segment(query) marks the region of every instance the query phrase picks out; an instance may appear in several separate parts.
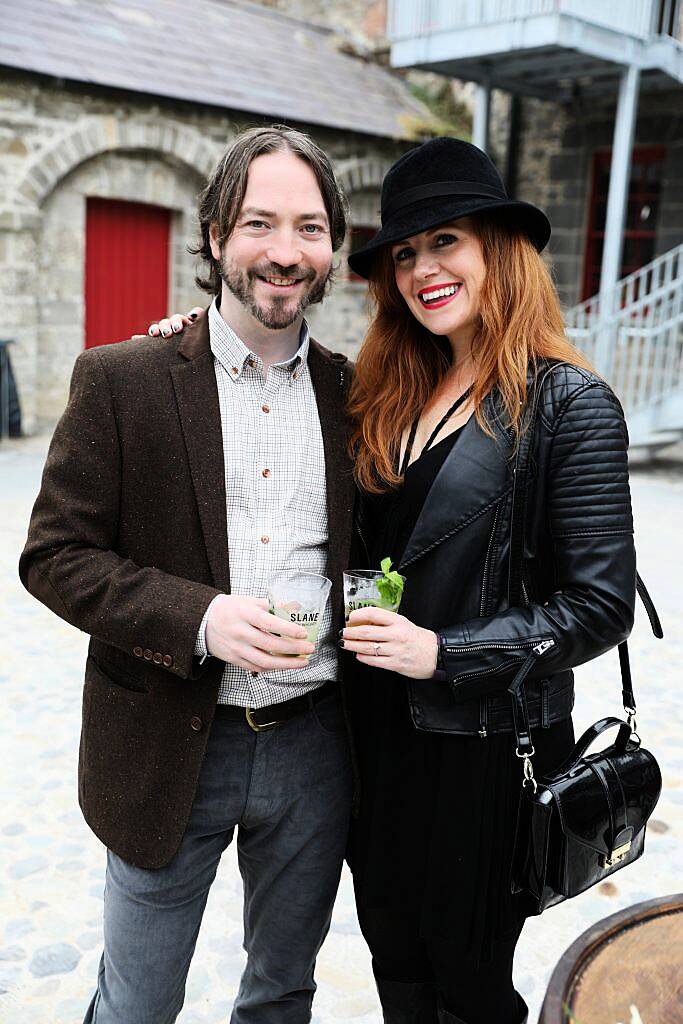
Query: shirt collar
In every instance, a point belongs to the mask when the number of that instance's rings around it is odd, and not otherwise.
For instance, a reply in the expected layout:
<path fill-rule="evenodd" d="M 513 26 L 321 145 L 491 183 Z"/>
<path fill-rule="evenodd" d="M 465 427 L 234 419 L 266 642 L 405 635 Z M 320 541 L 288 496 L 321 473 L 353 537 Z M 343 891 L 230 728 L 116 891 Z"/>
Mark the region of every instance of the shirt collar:
<path fill-rule="evenodd" d="M 209 308 L 208 316 L 211 351 L 234 381 L 240 380 L 246 366 L 262 368 L 262 361 L 258 355 L 249 349 L 220 314 L 215 297 Z M 301 326 L 299 347 L 296 353 L 288 359 L 271 365 L 282 368 L 295 379 L 301 376 L 297 371 L 299 365 L 306 365 L 310 340 L 309 327 L 304 319 Z"/>

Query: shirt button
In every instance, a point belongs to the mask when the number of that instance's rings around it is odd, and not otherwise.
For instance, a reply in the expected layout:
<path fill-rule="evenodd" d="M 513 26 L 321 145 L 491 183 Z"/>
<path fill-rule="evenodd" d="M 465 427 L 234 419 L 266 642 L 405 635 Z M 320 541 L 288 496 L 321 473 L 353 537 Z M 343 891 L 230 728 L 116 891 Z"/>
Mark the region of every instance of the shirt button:
<path fill-rule="evenodd" d="M 271 474 L 270 470 L 266 468 L 262 470 L 262 475 L 264 478 L 268 478 Z"/>
<path fill-rule="evenodd" d="M 233 367 L 231 368 L 231 372 L 233 375 L 237 375 L 238 373 L 238 369 L 237 367 Z"/>
<path fill-rule="evenodd" d="M 262 407 L 262 411 L 265 413 L 269 413 L 270 411 L 270 407 L 267 405 L 263 405 Z"/>
<path fill-rule="evenodd" d="M 298 377 L 298 371 L 296 371 L 292 374 L 292 377 L 295 381 Z"/>
<path fill-rule="evenodd" d="M 255 361 L 252 357 L 247 360 L 247 365 L 252 368 L 256 365 Z"/>
<path fill-rule="evenodd" d="M 251 671 L 250 674 L 252 678 L 254 678 L 258 677 L 259 673 L 256 671 Z"/>
<path fill-rule="evenodd" d="M 266 544 L 268 544 L 270 540 L 269 536 L 262 536 L 261 539 L 261 543 Z"/>

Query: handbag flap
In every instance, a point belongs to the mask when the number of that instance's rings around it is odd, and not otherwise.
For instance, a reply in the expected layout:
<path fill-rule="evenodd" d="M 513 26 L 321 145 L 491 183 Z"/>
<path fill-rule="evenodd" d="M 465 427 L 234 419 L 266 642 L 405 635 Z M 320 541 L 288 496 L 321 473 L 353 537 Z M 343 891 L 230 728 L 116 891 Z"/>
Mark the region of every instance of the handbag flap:
<path fill-rule="evenodd" d="M 551 794 L 565 834 L 601 854 L 609 856 L 620 843 L 638 835 L 654 810 L 661 791 L 661 775 L 656 760 L 647 750 L 630 743 L 625 750 L 619 750 L 613 745 L 600 752 L 581 758 L 575 768 L 561 777 L 551 777 L 542 779 L 542 786 Z"/>

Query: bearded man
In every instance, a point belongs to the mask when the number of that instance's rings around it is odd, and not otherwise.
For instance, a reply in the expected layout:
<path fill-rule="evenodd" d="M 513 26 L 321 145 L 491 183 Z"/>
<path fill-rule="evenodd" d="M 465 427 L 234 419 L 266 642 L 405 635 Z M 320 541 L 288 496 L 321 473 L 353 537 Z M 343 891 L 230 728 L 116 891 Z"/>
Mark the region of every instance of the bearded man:
<path fill-rule="evenodd" d="M 310 1020 L 315 958 L 329 926 L 345 845 L 350 803 L 351 775 L 335 645 L 342 612 L 340 580 L 350 546 L 353 489 L 344 406 L 350 373 L 344 356 L 334 355 L 310 339 L 303 311 L 322 297 L 345 232 L 345 205 L 328 158 L 307 136 L 281 126 L 244 132 L 227 149 L 200 199 L 201 254 L 208 266 L 207 287 L 215 294 L 207 315 L 196 320 L 177 343 L 151 338 L 90 349 L 76 361 L 68 406 L 54 434 L 19 570 L 26 588 L 50 609 L 91 636 L 85 673 L 78 795 L 87 823 L 107 847 L 103 953 L 97 987 L 84 1021 L 96 1024 L 171 1024 L 178 1016 L 206 900 L 222 853 L 236 835 L 243 882 L 246 962 L 231 1024 L 299 1024 Z M 264 597 L 269 579 L 286 568 L 326 574 L 334 584 L 315 649 L 304 628 L 278 619 L 277 636 Z"/>

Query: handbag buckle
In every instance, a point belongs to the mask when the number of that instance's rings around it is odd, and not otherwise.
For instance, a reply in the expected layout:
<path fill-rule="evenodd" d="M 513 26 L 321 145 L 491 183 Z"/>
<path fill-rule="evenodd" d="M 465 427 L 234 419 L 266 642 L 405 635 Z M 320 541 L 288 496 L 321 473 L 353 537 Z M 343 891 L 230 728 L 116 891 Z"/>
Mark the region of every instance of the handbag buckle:
<path fill-rule="evenodd" d="M 535 779 L 531 757 L 535 752 L 533 745 L 530 752 L 521 753 L 518 746 L 516 750 L 516 756 L 523 760 L 523 774 L 522 789 L 528 784 L 532 786 L 534 795 L 537 791 L 538 787 Z"/>
<path fill-rule="evenodd" d="M 627 724 L 631 730 L 632 736 L 632 740 L 640 746 L 642 741 L 637 731 L 636 710 L 633 708 L 625 706 L 624 709 L 627 715 Z"/>
<path fill-rule="evenodd" d="M 631 846 L 631 840 L 627 840 L 629 841 L 614 849 L 609 856 L 606 855 L 600 858 L 600 865 L 603 869 L 610 868 L 621 862 L 626 856 Z"/>

